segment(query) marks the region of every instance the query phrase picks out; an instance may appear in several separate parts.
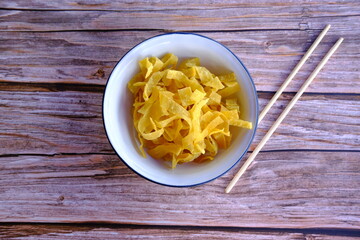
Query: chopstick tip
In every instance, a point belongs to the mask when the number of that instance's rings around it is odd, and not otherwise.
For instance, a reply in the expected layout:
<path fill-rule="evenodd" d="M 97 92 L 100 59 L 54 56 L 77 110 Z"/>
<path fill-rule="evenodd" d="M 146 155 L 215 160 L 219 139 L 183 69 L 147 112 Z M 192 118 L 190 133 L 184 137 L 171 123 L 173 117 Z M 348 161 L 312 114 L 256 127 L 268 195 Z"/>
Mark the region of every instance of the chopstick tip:
<path fill-rule="evenodd" d="M 336 49 L 334 51 L 341 45 L 344 39 L 343 37 L 340 37 L 337 41 L 333 47 L 334 48 Z"/>

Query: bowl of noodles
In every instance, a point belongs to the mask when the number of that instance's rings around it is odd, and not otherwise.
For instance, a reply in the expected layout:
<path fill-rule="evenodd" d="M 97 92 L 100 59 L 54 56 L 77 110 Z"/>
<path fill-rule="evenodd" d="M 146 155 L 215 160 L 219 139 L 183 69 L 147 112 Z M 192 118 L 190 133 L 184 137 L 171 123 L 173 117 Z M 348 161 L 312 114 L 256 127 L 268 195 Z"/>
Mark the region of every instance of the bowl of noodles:
<path fill-rule="evenodd" d="M 237 164 L 248 150 L 256 131 L 258 118 L 258 101 L 255 85 L 247 69 L 237 56 L 221 43 L 204 36 L 188 33 L 169 33 L 150 38 L 137 45 L 124 55 L 116 65 L 110 75 L 104 92 L 103 103 L 103 118 L 104 126 L 109 142 L 120 159 L 133 171 L 146 179 L 159 184 L 176 187 L 187 187 L 202 184 L 218 178 Z"/>

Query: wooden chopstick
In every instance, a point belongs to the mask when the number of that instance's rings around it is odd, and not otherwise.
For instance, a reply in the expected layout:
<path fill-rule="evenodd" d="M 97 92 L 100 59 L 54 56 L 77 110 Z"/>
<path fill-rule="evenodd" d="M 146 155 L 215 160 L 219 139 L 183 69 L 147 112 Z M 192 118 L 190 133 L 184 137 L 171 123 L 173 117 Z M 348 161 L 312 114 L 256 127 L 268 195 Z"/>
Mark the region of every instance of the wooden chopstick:
<path fill-rule="evenodd" d="M 295 104 L 319 72 L 340 45 L 344 39 L 340 38 L 328 52 L 305 82 L 297 93 L 281 114 L 279 117 L 266 134 L 260 142 L 253 152 L 234 177 L 225 190 L 226 193 L 229 193 L 242 175 L 249 166 L 253 161 L 262 148 L 266 143 L 277 128 L 284 119 L 291 109 Z"/>
<path fill-rule="evenodd" d="M 299 62 L 295 67 L 287 78 L 269 102 L 264 108 L 259 116 L 258 123 L 260 123 L 263 119 L 269 110 L 273 105 L 288 85 L 292 80 L 299 70 L 301 68 L 308 58 L 313 52 L 318 45 L 326 34 L 332 25 L 328 24 L 319 35 L 305 54 Z"/>

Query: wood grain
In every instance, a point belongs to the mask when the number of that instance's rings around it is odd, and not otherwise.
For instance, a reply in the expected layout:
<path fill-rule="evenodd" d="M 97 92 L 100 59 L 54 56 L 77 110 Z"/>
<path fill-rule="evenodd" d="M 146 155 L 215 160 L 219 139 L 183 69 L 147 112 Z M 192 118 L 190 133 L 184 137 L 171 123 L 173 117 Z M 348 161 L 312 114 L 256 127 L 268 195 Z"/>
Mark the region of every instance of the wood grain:
<path fill-rule="evenodd" d="M 0 10 L 0 31 L 48 31 L 71 30 L 104 30 L 145 29 L 149 30 L 156 29 L 184 31 L 196 31 L 268 29 L 322 29 L 325 22 L 334 25 L 341 25 L 347 28 L 351 26 L 356 27 L 356 22 L 359 18 L 359 4 L 354 0 L 335 3 L 331 1 L 326 2 L 318 1 L 308 2 L 304 0 L 296 4 L 288 3 L 278 3 L 261 1 L 259 5 L 232 1 L 228 4 L 218 1 L 203 1 L 193 4 L 180 3 L 166 4 L 159 2 L 153 5 L 151 2 L 139 4 L 119 3 L 104 9 L 118 9 L 114 11 L 98 11 L 106 3 L 98 5 L 95 3 L 91 9 L 91 1 L 84 4 L 67 1 L 61 8 L 59 3 L 51 4 L 46 4 L 35 1 L 20 5 L 19 9 L 28 9 L 32 11 L 12 10 Z M 17 8 L 18 1 L 14 3 L 1 3 L 6 8 Z M 78 9 L 82 11 L 69 11 L 57 10 L 56 5 L 61 9 Z M 43 9 L 52 8 L 56 7 L 50 12 Z M 43 11 L 36 11 L 37 7 Z"/>
<path fill-rule="evenodd" d="M 120 162 L 117 156 L 96 154 L 87 155 L 23 156 L 0 158 L 0 216 L 1 222 L 57 222 L 70 223 L 97 222 L 127 224 L 162 225 L 207 226 L 247 227 L 256 228 L 317 228 L 360 229 L 360 195 L 360 173 L 359 152 L 295 152 L 267 152 L 259 154 L 256 162 L 244 175 L 242 179 L 230 194 L 224 194 L 225 187 L 239 166 L 224 176 L 208 184 L 190 188 L 173 188 L 161 186 L 147 181 L 135 174 Z"/>
<path fill-rule="evenodd" d="M 58 83 L 104 85 L 111 71 L 119 59 L 136 44 L 148 38 L 163 32 L 142 32 L 132 31 L 114 32 L 79 32 L 33 33 L 3 32 L 0 36 L 0 81 L 5 82 L 32 83 Z M 307 30 L 309 31 L 261 31 L 214 33 L 202 33 L 206 36 L 210 37 L 226 45 L 242 60 L 249 70 L 255 82 L 258 91 L 276 91 L 318 35 L 320 31 Z M 360 30 L 350 29 L 342 30 L 334 26 L 286 90 L 296 92 L 307 77 L 339 36 L 345 36 L 345 41 L 338 51 L 321 72 L 307 91 L 312 92 L 335 93 L 360 93 L 359 70 L 360 60 L 360 52 L 358 47 L 360 43 Z"/>
<path fill-rule="evenodd" d="M 0 238 L 7 239 L 191 239 L 352 239 L 359 236 L 360 221 L 360 81 L 359 67 L 360 63 L 360 3 L 355 0 L 334 1 L 330 0 L 299 1 L 257 0 L 252 2 L 243 0 L 155 1 L 66 0 L 62 1 L 14 0 L 0 2 Z M 107 141 L 101 119 L 102 95 L 107 78 L 117 61 L 133 46 L 150 37 L 167 32 L 184 31 L 199 33 L 216 40 L 230 48 L 246 65 L 255 81 L 259 96 L 260 109 L 266 104 L 326 24 L 331 24 L 332 28 L 308 62 L 258 128 L 252 150 L 326 52 L 340 36 L 345 38 L 344 43 L 290 113 L 230 195 L 224 195 L 224 189 L 240 166 L 238 165 L 224 176 L 205 185 L 189 188 L 169 188 L 146 181 L 127 168 L 114 153 Z"/>
<path fill-rule="evenodd" d="M 0 91 L 0 112 L 0 155 L 19 154 L 45 154 L 50 155 L 64 153 L 113 153 L 106 137 L 102 122 L 102 92 L 78 92 L 74 91 L 54 92 L 48 92 Z M 360 96 L 346 95 L 341 96 L 331 95 L 304 95 L 287 117 L 263 150 L 320 149 L 327 150 L 360 150 L 360 127 L 359 123 L 360 105 Z M 286 104 L 292 98 L 293 94 L 286 94 L 274 106 L 274 110 L 270 111 L 259 127 L 254 143 L 258 142 L 273 123 Z M 261 93 L 259 100 L 262 108 L 273 94 Z M 342 111 L 346 105 L 347 111 Z"/>
<path fill-rule="evenodd" d="M 0 107 L 3 113 L 1 116 L 0 130 L 1 154 L 10 154 L 33 153 L 39 154 L 74 153 L 105 152 L 112 152 L 104 131 L 101 112 L 102 100 L 102 93 L 76 92 L 7 92 L 5 91 L 0 93 L 2 97 L 0 101 Z"/>
<path fill-rule="evenodd" d="M 75 0 L 53 1 L 46 2 L 39 0 L 13 0 L 13 1 L 0 2 L 0 7 L 5 9 L 32 10 L 36 9 L 41 10 L 65 10 L 69 11 L 74 10 L 101 10 L 103 11 L 110 10 L 143 11 L 160 10 L 164 11 L 169 10 L 175 10 L 179 9 L 183 10 L 196 9 L 202 10 L 207 9 L 215 9 L 219 10 L 229 8 L 247 8 L 254 11 L 258 8 L 261 10 L 265 8 L 269 9 L 274 8 L 289 8 L 310 7 L 313 9 L 319 9 L 321 10 L 315 13 L 318 15 L 327 13 L 323 9 L 332 9 L 332 15 L 341 15 L 340 13 L 347 15 L 352 15 L 357 12 L 353 10 L 360 6 L 353 0 L 349 0 L 338 2 L 334 2 L 330 0 L 326 0 L 322 1 L 316 0 L 310 2 L 305 0 L 300 0 L 293 4 L 293 2 L 284 2 L 276 0 L 257 0 L 256 4 L 243 0 L 230 0 L 226 1 L 214 0 L 205 0 L 197 1 L 185 0 L 180 2 L 176 1 L 167 2 L 161 1 L 148 1 L 134 0 L 130 2 L 128 1 L 113 1 L 109 0 L 95 1 L 91 0 L 73 1 Z M 334 5 L 339 8 L 333 8 L 325 5 Z"/>
<path fill-rule="evenodd" d="M 55 225 L 38 224 L 34 225 L 24 225 L 12 225 L 0 226 L 0 236 L 10 240 L 31 239 L 41 240 L 48 239 L 66 239 L 70 240 L 85 239 L 105 239 L 109 240 L 116 239 L 187 239 L 194 238 L 202 240 L 213 239 L 255 239 L 268 240 L 266 239 L 293 240 L 313 239 L 320 240 L 324 239 L 345 240 L 356 239 L 355 235 L 345 236 L 338 235 L 336 236 L 330 236 L 326 234 L 289 232 L 263 231 L 245 231 L 233 229 L 216 230 L 193 229 L 184 227 L 172 229 L 170 228 L 152 228 L 139 226 L 131 228 L 126 226 L 122 227 L 106 226 L 83 226 L 63 225 L 59 224 Z"/>

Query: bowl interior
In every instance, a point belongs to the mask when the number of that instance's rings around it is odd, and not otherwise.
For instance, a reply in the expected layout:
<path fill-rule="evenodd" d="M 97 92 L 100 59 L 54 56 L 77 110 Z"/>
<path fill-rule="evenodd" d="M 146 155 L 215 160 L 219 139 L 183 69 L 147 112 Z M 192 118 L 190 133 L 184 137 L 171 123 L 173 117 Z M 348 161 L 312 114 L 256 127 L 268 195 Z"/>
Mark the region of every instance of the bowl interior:
<path fill-rule="evenodd" d="M 103 106 L 103 115 L 106 132 L 110 142 L 116 152 L 130 168 L 142 176 L 157 183 L 172 186 L 190 186 L 207 182 L 220 176 L 234 166 L 246 152 L 253 138 L 257 126 L 258 104 L 256 90 L 249 74 L 240 61 L 227 48 L 215 41 L 205 37 L 193 34 L 174 33 L 153 37 L 141 43 L 128 52 L 115 67 L 109 78 L 104 95 Z M 200 57 L 201 65 L 206 67 L 215 74 L 235 72 L 241 88 L 238 96 L 241 102 L 241 117 L 253 123 L 253 130 L 233 128 L 233 138 L 230 147 L 224 151 L 220 151 L 213 161 L 199 164 L 194 163 L 180 164 L 174 169 L 169 169 L 163 162 L 150 157 L 144 158 L 139 154 L 137 136 L 133 124 L 131 112 L 133 100 L 132 95 L 127 88 L 127 83 L 139 70 L 138 61 L 146 57 L 153 56 L 161 57 L 167 53 L 172 53 L 181 58 Z"/>

